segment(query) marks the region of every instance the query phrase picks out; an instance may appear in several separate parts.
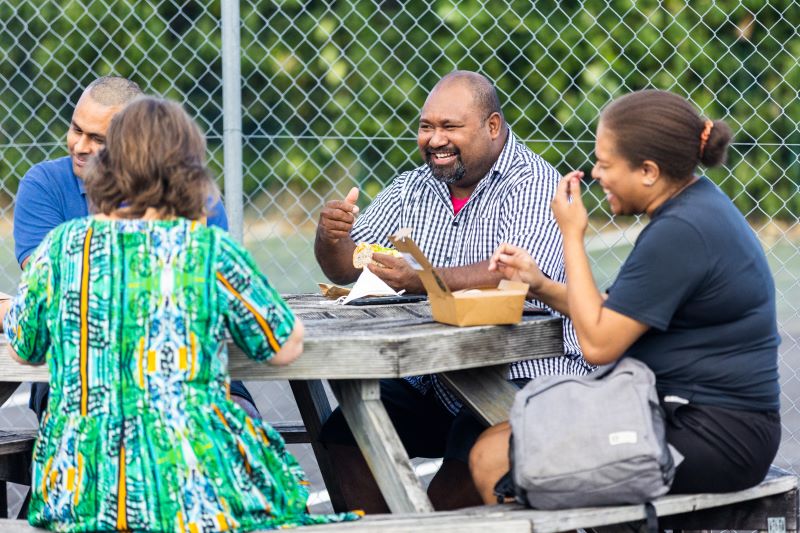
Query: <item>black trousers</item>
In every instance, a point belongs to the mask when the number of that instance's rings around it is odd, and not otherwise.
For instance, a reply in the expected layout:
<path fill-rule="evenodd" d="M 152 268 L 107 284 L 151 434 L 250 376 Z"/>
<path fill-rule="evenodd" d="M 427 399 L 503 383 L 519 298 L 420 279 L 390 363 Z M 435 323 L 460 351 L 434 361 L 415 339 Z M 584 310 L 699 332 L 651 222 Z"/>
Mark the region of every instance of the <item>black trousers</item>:
<path fill-rule="evenodd" d="M 666 438 L 684 457 L 683 462 L 678 466 L 670 493 L 729 492 L 741 490 L 758 484 L 764 479 L 779 447 L 781 434 L 780 416 L 778 412 L 760 412 L 736 410 L 707 405 L 664 403 L 667 419 Z"/>

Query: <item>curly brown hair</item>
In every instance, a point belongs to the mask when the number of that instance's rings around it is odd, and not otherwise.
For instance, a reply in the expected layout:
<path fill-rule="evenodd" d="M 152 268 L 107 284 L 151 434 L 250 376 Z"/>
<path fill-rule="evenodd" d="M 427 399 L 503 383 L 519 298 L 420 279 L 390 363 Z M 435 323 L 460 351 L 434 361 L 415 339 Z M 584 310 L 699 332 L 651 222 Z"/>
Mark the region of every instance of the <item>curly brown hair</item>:
<path fill-rule="evenodd" d="M 148 208 L 153 208 L 163 217 L 177 216 L 194 219 L 206 216 L 208 203 L 218 197 L 218 190 L 205 164 L 206 141 L 197 126 L 178 103 L 153 97 L 142 97 L 134 100 L 113 117 L 107 133 L 105 147 L 90 161 L 84 178 L 86 193 L 94 211 L 108 215 L 112 213 L 123 218 L 141 218 Z"/>

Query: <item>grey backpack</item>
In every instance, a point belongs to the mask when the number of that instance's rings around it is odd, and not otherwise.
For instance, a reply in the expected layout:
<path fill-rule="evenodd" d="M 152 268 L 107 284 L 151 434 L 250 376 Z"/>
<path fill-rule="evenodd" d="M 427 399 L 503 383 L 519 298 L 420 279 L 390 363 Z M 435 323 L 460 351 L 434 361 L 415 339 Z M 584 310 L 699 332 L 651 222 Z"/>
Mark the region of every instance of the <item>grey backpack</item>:
<path fill-rule="evenodd" d="M 556 509 L 603 505 L 644 503 L 663 495 L 669 490 L 675 471 L 674 452 L 678 460 L 679 453 L 666 444 L 664 415 L 658 401 L 653 373 L 647 366 L 635 359 L 625 358 L 615 364 L 600 368 L 589 376 L 543 376 L 532 381 L 517 393 L 510 415 L 512 429 L 511 460 L 511 476 L 517 500 L 538 509 Z"/>

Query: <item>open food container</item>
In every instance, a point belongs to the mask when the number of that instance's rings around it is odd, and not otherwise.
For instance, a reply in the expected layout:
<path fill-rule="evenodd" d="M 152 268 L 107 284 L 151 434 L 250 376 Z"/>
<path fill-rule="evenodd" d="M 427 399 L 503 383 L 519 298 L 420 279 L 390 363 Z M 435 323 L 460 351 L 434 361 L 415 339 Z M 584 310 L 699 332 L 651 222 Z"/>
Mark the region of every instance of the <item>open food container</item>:
<path fill-rule="evenodd" d="M 396 249 L 402 253 L 404 258 L 418 273 L 426 289 L 434 320 L 444 323 L 459 326 L 489 325 L 496 324 L 515 324 L 521 320 L 524 303 L 528 290 L 528 284 L 505 280 L 501 281 L 497 287 L 468 289 L 456 291 L 450 290 L 418 247 L 411 238 L 412 228 L 402 228 L 388 238 Z"/>

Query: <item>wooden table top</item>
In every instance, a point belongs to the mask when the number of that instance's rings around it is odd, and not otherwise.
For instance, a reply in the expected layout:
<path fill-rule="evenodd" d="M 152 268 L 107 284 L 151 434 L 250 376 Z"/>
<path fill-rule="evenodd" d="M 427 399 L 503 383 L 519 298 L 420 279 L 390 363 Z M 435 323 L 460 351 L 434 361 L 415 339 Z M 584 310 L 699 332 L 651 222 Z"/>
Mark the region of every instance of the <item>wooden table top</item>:
<path fill-rule="evenodd" d="M 524 316 L 522 323 L 511 326 L 489 326 L 457 327 L 433 322 L 428 302 L 366 306 L 341 306 L 316 295 L 286 295 L 285 300 L 306 325 L 303 355 L 289 366 L 278 367 L 249 360 L 234 344 L 230 344 L 229 369 L 233 378 L 249 380 L 296 379 L 364 379 L 401 377 L 505 363 L 534 358 L 557 356 L 563 354 L 562 319 L 548 315 Z M 47 366 L 36 367 L 20 365 L 4 354 L 4 343 L 0 348 L 0 376 L 3 381 L 48 381 Z"/>

